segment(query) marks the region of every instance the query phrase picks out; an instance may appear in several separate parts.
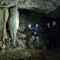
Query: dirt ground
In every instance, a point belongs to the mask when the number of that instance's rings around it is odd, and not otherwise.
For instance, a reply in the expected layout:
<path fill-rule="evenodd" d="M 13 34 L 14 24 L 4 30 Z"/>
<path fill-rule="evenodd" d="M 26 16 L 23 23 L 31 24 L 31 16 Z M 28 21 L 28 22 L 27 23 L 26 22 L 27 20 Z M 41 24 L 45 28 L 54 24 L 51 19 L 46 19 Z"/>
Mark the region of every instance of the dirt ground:
<path fill-rule="evenodd" d="M 5 53 L 1 52 L 0 53 L 0 60 L 60 60 L 60 51 L 51 51 L 39 49 L 23 49 L 25 50 L 21 50 L 11 51 L 12 52 L 6 51 Z"/>

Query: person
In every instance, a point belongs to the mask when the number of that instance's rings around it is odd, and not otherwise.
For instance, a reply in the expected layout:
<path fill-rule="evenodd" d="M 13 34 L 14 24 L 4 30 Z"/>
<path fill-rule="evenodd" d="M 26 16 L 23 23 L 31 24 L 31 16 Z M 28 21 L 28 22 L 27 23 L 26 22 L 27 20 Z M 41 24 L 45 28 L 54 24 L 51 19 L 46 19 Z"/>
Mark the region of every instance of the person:
<path fill-rule="evenodd" d="M 29 47 L 29 42 L 31 35 L 32 31 L 31 28 L 32 28 L 31 24 L 27 24 L 29 25 L 25 27 L 24 31 L 26 35 L 25 39 L 27 40 L 26 43 L 27 47 Z"/>
<path fill-rule="evenodd" d="M 51 45 L 52 50 L 53 49 L 57 49 L 58 47 L 59 34 L 58 27 L 56 21 L 53 21 L 51 26 L 50 33 Z"/>
<path fill-rule="evenodd" d="M 36 42 L 35 47 L 38 48 L 39 46 L 39 38 L 41 34 L 42 31 L 40 27 L 39 29 L 39 25 L 37 23 L 36 26 L 32 28 L 31 27 L 32 33 L 32 35 L 29 42 L 29 47 L 32 48 L 32 44 L 34 40 Z"/>
<path fill-rule="evenodd" d="M 50 29 L 51 27 L 49 21 L 47 24 L 47 43 L 46 44 L 48 49 L 52 48 L 51 47 L 50 44 Z"/>

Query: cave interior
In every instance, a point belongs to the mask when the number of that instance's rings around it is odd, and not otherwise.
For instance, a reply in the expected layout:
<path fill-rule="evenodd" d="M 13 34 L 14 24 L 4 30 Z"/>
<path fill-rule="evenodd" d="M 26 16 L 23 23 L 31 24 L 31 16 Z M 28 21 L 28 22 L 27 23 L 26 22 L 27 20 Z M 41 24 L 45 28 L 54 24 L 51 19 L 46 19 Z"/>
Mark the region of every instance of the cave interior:
<path fill-rule="evenodd" d="M 35 25 L 37 22 L 40 26 L 40 28 L 41 26 L 45 34 L 46 33 L 48 37 L 48 34 L 47 29 L 48 31 L 47 23 L 52 24 L 53 21 L 56 21 L 58 29 L 59 36 L 58 34 L 59 39 L 56 41 L 60 42 L 60 36 L 59 38 L 60 34 L 60 8 L 59 6 L 56 10 L 49 12 L 51 13 L 45 14 L 47 13 L 38 12 L 38 9 L 37 11 L 26 9 L 18 9 L 21 16 L 22 14 L 24 18 L 25 16 L 24 21 L 25 19 L 25 25 L 27 28 L 30 23 L 32 26 L 36 26 Z M 60 43 L 57 43 L 59 47 L 57 48 L 60 49 Z M 46 37 L 45 41 L 47 39 Z M 55 33 L 54 32 L 54 34 L 55 34 Z M 50 39 L 50 38 L 49 37 L 49 39 Z"/>

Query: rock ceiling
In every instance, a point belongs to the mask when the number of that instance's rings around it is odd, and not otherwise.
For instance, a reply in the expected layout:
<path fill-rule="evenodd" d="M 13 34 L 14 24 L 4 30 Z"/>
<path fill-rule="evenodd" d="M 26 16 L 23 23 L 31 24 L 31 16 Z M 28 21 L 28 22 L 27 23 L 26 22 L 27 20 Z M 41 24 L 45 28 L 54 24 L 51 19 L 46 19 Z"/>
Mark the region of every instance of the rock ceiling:
<path fill-rule="evenodd" d="M 18 8 L 19 9 L 27 9 L 36 11 L 40 13 L 44 12 L 42 13 L 48 13 L 57 9 L 58 7 L 59 5 L 60 7 L 60 0 L 0 0 L 0 7 L 8 7 L 8 8 L 16 5 Z"/>
<path fill-rule="evenodd" d="M 50 13 L 50 15 L 48 16 L 55 17 L 60 17 L 60 12 L 59 14 L 60 10 L 59 8 L 59 11 L 57 10 L 60 5 L 60 0 L 0 0 L 0 7 L 8 7 L 9 8 L 13 6 L 17 6 L 18 9 L 25 9 L 32 10 L 39 13 L 46 13 L 46 14 Z"/>

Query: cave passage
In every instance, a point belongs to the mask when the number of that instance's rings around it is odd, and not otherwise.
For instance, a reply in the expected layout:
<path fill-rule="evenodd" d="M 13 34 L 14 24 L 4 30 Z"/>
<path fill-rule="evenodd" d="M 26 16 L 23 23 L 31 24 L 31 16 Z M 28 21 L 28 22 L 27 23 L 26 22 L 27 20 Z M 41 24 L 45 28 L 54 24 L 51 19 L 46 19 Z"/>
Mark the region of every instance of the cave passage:
<path fill-rule="evenodd" d="M 22 17 L 23 17 L 22 22 L 24 19 L 25 27 L 25 31 L 28 36 L 26 36 L 30 38 L 27 38 L 27 41 L 32 37 L 28 35 L 31 35 L 31 32 L 30 34 L 28 33 L 32 31 L 29 30 L 29 26 L 30 24 L 33 28 L 37 22 L 39 25 L 39 27 L 41 27 L 43 32 L 41 37 L 40 38 L 42 39 L 39 39 L 44 41 L 44 43 L 40 43 L 43 45 L 41 46 L 42 48 L 44 44 L 45 45 L 47 46 L 47 49 L 60 49 L 60 43 L 58 42 L 60 42 L 59 38 L 60 40 L 59 35 L 60 37 L 59 33 L 60 31 L 59 24 L 60 26 L 59 22 L 59 18 L 56 18 L 48 16 L 48 14 L 40 13 L 35 12 L 31 10 L 23 9 L 19 9 L 19 12 Z M 55 24 L 55 25 L 54 26 L 54 24 Z M 41 42 L 41 41 L 40 40 L 40 42 Z M 28 44 L 27 43 L 27 45 L 28 45 Z"/>
<path fill-rule="evenodd" d="M 0 60 L 6 60 L 4 59 L 9 60 L 41 60 L 39 59 L 44 60 L 60 60 L 60 36 L 59 38 L 60 34 L 60 27 L 59 29 L 60 25 L 60 18 L 52 17 L 49 16 L 49 14 L 41 13 L 36 12 L 32 10 L 22 9 L 18 9 L 19 13 L 19 28 L 17 33 L 17 37 L 16 40 L 17 38 L 16 47 L 12 47 L 10 43 L 12 42 L 10 36 L 9 30 L 8 27 L 9 29 L 8 22 L 7 22 L 6 26 L 8 37 L 9 39 L 10 37 L 10 40 L 8 39 L 6 40 L 6 44 L 7 48 L 1 52 L 0 53 L 1 53 L 0 56 Z M 1 50 L 3 48 L 0 47 L 0 52 Z M 9 12 L 10 14 L 10 10 L 9 8 Z M 37 25 L 38 27 L 39 28 L 36 27 Z M 33 43 L 31 44 L 30 45 L 31 42 Z M 38 43 L 39 44 L 36 43 L 37 41 Z M 33 42 L 31 41 L 33 40 Z M 4 52 L 6 53 L 3 53 Z"/>

